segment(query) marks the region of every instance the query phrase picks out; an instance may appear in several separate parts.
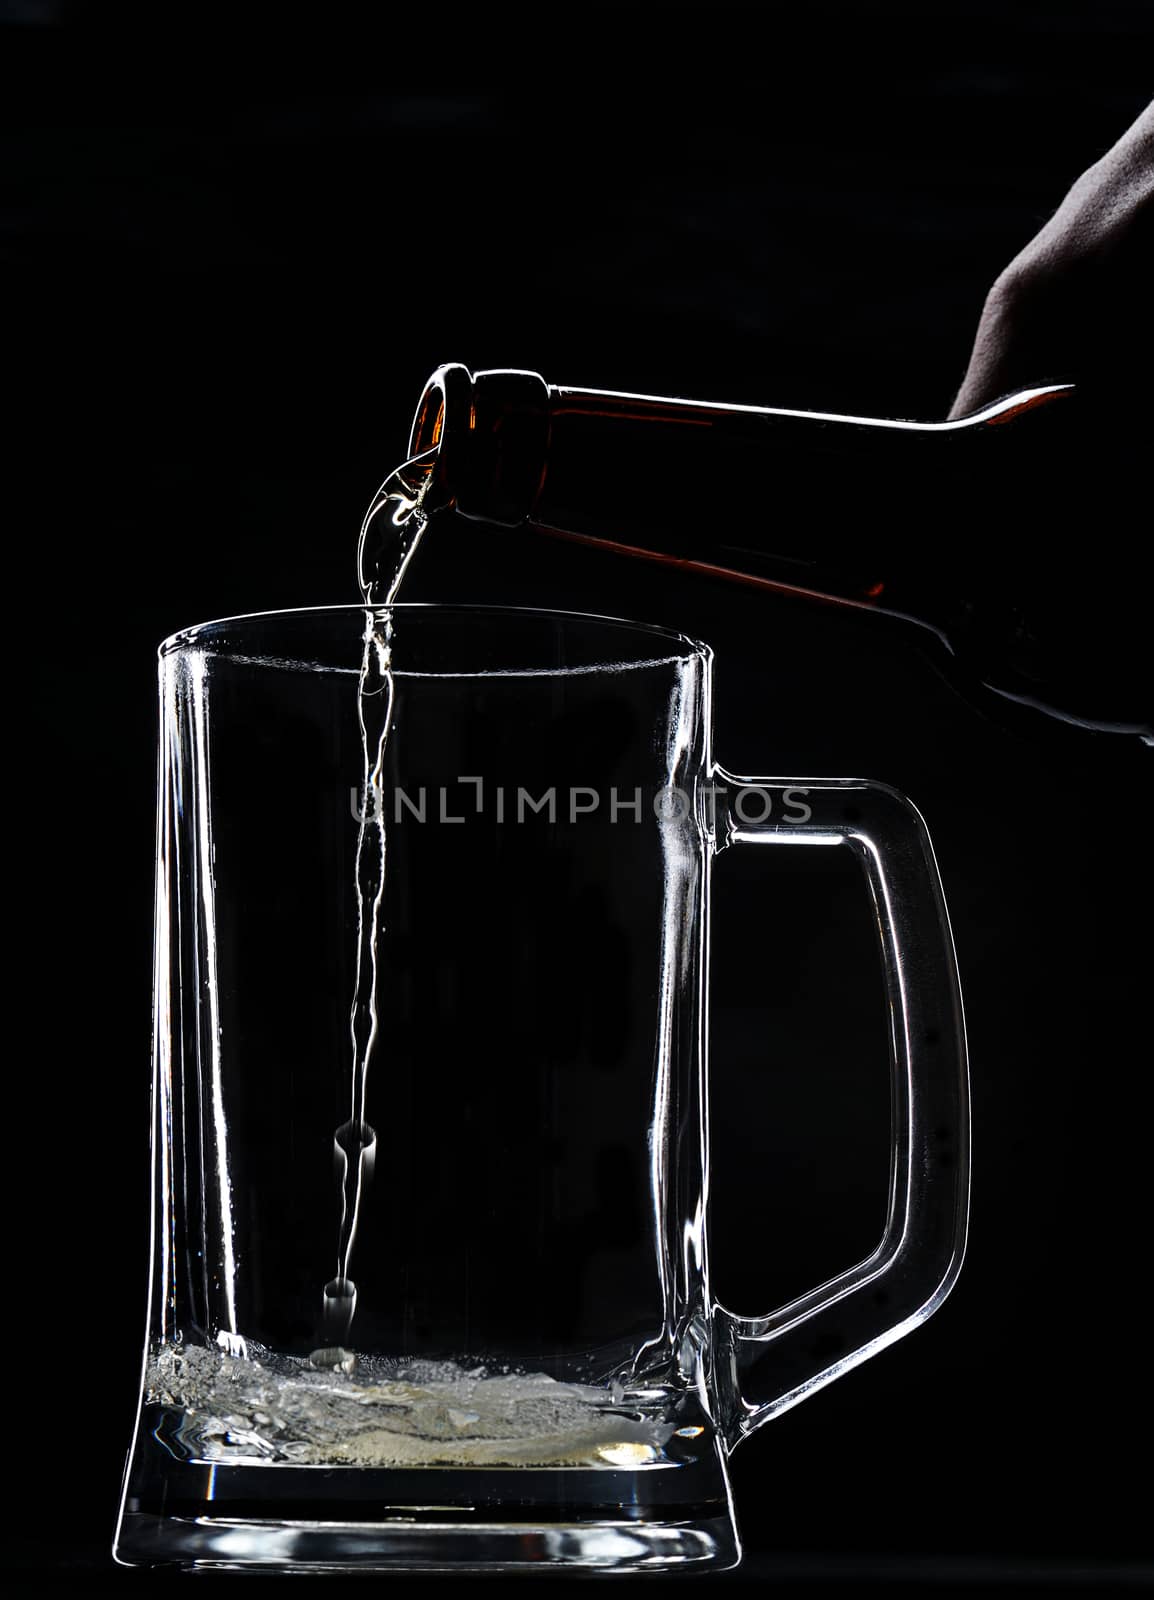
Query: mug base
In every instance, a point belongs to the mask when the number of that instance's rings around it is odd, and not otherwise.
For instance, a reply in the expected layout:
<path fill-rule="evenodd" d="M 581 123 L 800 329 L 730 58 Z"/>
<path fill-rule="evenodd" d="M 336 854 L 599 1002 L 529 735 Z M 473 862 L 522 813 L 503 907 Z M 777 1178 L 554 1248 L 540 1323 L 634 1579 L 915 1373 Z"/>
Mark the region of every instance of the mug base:
<path fill-rule="evenodd" d="M 118 1563 L 130 1566 L 160 1566 L 189 1570 L 233 1570 L 294 1572 L 529 1573 L 573 1571 L 585 1575 L 622 1572 L 723 1570 L 739 1565 L 741 1551 L 729 1508 L 715 1515 L 682 1519 L 655 1518 L 553 1522 L 540 1520 L 459 1523 L 401 1518 L 378 1521 L 324 1521 L 220 1516 L 177 1516 L 125 1510 L 113 1554 Z"/>

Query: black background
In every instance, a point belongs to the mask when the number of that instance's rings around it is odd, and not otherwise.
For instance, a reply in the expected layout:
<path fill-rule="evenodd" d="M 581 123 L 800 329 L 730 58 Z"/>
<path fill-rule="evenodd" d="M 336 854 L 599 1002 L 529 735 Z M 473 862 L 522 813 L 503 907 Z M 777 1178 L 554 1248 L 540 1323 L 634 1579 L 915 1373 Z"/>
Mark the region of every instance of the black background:
<path fill-rule="evenodd" d="M 944 417 L 962 375 L 988 283 L 1149 98 L 1149 14 L 1143 5 L 736 6 L 425 9 L 368 34 L 331 9 L 242 31 L 235 9 L 29 4 L 0 10 L 8 324 L 17 469 L 34 469 L 7 530 L 9 755 L 19 818 L 8 847 L 26 894 L 10 913 L 22 971 L 10 1008 L 11 1333 L 6 1383 L 27 1393 L 19 1446 L 30 1507 L 8 1539 L 8 1559 L 82 1581 L 106 1569 L 136 1380 L 145 1286 L 155 643 L 181 624 L 250 610 L 352 601 L 355 534 L 371 491 L 398 458 L 424 377 L 440 361 L 535 368 L 555 382 L 879 415 Z M 1127 1580 L 1149 1556 L 1148 1447 L 1148 900 L 1145 775 L 1089 735 L 1054 739 L 996 726 L 960 700 L 928 659 L 879 627 L 525 537 L 445 525 L 414 562 L 406 598 L 548 605 L 659 621 L 708 640 L 717 652 L 717 753 L 734 771 L 874 775 L 909 792 L 930 821 L 954 921 L 971 1037 L 976 1132 L 971 1252 L 955 1294 L 927 1327 L 764 1430 L 733 1461 L 748 1577 Z M 865 900 L 852 879 L 735 850 L 718 862 L 714 944 L 715 1268 L 721 1300 L 754 1313 L 807 1288 L 871 1248 L 882 1226 L 886 1071 Z M 791 486 L 770 484 L 751 518 L 790 516 Z"/>

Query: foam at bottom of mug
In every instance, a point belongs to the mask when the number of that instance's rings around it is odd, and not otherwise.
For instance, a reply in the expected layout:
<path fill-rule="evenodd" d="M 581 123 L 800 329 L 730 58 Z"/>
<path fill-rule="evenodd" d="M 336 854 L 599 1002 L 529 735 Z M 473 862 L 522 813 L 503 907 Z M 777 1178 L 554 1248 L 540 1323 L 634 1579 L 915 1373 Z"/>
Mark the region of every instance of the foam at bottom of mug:
<path fill-rule="evenodd" d="M 606 1389 L 557 1381 L 546 1374 L 466 1369 L 449 1362 L 400 1361 L 361 1356 L 349 1372 L 338 1351 L 318 1352 L 322 1363 L 282 1355 L 233 1339 L 227 1348 L 163 1345 L 153 1352 L 147 1375 L 148 1400 L 180 1412 L 178 1439 L 195 1459 L 220 1463 L 378 1466 L 526 1466 L 638 1467 L 665 1463 L 664 1446 L 677 1424 L 611 1408 L 628 1403 Z"/>

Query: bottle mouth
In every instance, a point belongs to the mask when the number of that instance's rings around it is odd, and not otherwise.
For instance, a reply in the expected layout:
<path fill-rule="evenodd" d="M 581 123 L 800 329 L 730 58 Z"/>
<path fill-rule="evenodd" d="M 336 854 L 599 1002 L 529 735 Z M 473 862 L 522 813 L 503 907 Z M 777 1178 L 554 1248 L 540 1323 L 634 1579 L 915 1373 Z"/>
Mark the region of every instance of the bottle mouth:
<path fill-rule="evenodd" d="M 427 381 L 416 410 L 410 433 L 409 457 L 440 447 L 446 427 L 447 413 L 451 410 L 457 414 L 459 426 L 462 410 L 466 427 L 468 423 L 467 411 L 471 404 L 472 374 L 461 364 L 452 363 L 438 367 Z"/>
<path fill-rule="evenodd" d="M 535 372 L 513 369 L 494 369 L 473 374 L 463 364 L 451 363 L 437 368 L 427 381 L 416 410 L 409 440 L 409 458 L 436 449 L 436 502 L 451 506 L 463 517 L 512 527 L 529 519 L 544 482 L 550 434 L 549 390 L 544 380 Z"/>

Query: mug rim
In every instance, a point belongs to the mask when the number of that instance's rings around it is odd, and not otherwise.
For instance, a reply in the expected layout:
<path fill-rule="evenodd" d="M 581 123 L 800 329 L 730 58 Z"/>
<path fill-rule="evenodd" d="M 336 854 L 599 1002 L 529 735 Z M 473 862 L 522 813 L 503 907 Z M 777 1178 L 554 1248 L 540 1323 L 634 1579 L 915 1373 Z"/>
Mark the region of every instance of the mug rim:
<path fill-rule="evenodd" d="M 370 607 L 354 603 L 276 609 L 230 615 L 187 626 L 167 636 L 157 647 L 157 657 L 162 661 L 179 652 L 203 644 L 212 645 L 214 631 L 239 625 L 294 620 L 311 620 L 370 612 L 378 618 L 397 613 L 435 613 L 439 616 L 455 614 L 489 621 L 504 618 L 574 624 L 590 624 L 621 629 L 636 635 L 673 642 L 682 647 L 675 654 L 685 659 L 695 656 L 708 663 L 714 658 L 711 646 L 680 631 L 659 624 L 645 623 L 605 614 L 542 608 L 448 602 L 402 602 L 387 606 Z M 669 650 L 660 659 L 670 660 Z M 647 664 L 639 661 L 628 664 L 637 666 Z"/>

